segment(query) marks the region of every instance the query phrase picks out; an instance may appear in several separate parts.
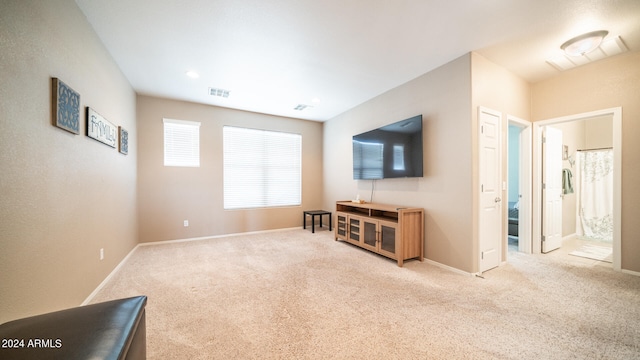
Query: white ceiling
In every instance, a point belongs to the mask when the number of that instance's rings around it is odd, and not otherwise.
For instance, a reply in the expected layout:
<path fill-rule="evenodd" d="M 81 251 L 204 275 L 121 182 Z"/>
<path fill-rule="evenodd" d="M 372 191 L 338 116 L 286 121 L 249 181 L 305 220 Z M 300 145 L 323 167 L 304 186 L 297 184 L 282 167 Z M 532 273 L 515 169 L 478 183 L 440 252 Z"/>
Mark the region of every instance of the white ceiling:
<path fill-rule="evenodd" d="M 560 45 L 571 37 L 593 30 L 609 30 L 610 36 L 620 36 L 630 51 L 640 51 L 640 0 L 299 0 L 75 0 L 135 90 L 140 94 L 183 100 L 276 115 L 321 121 L 327 120 L 372 98 L 436 68 L 473 50 L 532 83 L 560 73 L 544 61 L 561 53 Z M 213 97 L 207 93 L 210 87 L 230 90 L 229 98 Z M 185 74 L 189 69 L 200 74 L 198 79 L 188 78 Z M 293 110 L 299 103 L 313 106 L 302 111 Z"/>

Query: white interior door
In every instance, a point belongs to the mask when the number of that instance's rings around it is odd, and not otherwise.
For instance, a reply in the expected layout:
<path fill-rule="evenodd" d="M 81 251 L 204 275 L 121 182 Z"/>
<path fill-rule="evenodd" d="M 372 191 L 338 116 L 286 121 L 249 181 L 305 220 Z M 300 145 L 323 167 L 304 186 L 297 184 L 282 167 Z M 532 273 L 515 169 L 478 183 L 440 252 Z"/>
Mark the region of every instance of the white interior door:
<path fill-rule="evenodd" d="M 488 109 L 480 107 L 478 111 L 479 131 L 479 168 L 480 190 L 479 233 L 479 248 L 480 252 L 479 271 L 483 272 L 498 266 L 501 258 L 502 230 L 503 219 L 502 212 L 501 149 L 501 113 Z"/>
<path fill-rule="evenodd" d="M 562 134 L 561 130 L 548 126 L 544 129 L 543 148 L 543 201 L 542 248 L 541 252 L 546 253 L 561 247 L 562 239 Z"/>

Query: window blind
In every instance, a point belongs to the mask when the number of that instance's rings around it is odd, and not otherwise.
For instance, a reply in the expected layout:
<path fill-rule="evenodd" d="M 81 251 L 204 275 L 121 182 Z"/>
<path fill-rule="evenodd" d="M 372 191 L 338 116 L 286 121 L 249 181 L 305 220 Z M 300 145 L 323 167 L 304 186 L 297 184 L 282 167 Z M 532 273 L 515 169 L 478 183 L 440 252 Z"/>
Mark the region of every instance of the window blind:
<path fill-rule="evenodd" d="M 163 119 L 164 127 L 164 166 L 196 167 L 200 167 L 199 140 L 199 134 L 200 122 L 168 119 Z"/>
<path fill-rule="evenodd" d="M 301 135 L 297 134 L 224 126 L 223 135 L 224 209 L 230 209 L 272 207 L 301 205 Z"/>
<path fill-rule="evenodd" d="M 353 164 L 354 176 L 359 173 L 359 179 L 383 179 L 383 159 L 384 145 L 377 143 L 369 143 L 354 141 L 353 144 Z"/>

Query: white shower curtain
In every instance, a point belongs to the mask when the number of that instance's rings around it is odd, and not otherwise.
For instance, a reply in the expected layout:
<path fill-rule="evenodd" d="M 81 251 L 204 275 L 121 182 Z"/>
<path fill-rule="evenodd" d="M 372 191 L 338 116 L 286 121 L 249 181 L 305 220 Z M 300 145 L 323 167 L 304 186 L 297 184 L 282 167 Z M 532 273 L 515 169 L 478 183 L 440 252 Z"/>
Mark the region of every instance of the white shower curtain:
<path fill-rule="evenodd" d="M 580 151 L 577 155 L 578 176 L 577 187 L 577 209 L 578 213 L 576 226 L 577 234 L 585 239 L 609 242 L 613 240 L 613 149 L 600 150 Z"/>

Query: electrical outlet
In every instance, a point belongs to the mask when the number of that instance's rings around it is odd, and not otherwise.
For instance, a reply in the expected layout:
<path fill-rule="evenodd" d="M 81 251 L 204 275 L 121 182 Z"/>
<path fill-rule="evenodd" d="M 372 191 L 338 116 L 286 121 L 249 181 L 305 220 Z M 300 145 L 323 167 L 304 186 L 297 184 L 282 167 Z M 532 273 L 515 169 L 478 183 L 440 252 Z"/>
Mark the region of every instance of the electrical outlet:
<path fill-rule="evenodd" d="M 189 225 L 189 221 L 188 220 L 184 220 L 184 227 L 188 227 Z"/>
<path fill-rule="evenodd" d="M 100 250 L 100 260 L 104 260 L 104 250 L 102 247 Z"/>

